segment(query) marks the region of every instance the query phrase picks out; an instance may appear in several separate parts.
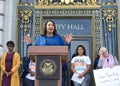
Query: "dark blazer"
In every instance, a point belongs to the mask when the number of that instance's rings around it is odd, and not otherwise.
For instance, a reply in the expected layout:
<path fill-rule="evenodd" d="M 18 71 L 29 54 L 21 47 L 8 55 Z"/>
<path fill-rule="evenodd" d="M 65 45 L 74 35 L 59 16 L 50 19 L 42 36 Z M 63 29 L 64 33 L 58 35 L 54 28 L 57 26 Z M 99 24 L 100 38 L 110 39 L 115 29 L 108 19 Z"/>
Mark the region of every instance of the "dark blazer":
<path fill-rule="evenodd" d="M 21 78 L 25 78 L 25 77 L 29 72 L 29 65 L 30 59 L 27 57 L 23 57 L 23 72 Z"/>

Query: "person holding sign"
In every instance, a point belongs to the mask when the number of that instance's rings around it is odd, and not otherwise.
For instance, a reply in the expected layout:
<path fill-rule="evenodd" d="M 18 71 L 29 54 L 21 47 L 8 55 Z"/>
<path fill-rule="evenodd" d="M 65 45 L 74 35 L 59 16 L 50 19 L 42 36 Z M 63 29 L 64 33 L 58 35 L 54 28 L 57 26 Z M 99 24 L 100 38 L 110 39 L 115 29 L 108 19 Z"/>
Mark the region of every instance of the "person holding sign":
<path fill-rule="evenodd" d="M 100 58 L 98 63 L 98 67 L 104 68 L 113 67 L 115 65 L 115 61 L 113 55 L 112 56 L 109 52 L 108 54 L 108 50 L 104 47 L 101 47 L 99 52 Z"/>
<path fill-rule="evenodd" d="M 72 58 L 74 59 L 71 60 L 71 69 L 73 73 L 72 79 L 70 79 L 74 82 L 74 86 L 89 86 L 90 82 L 90 77 L 89 72 L 91 65 L 91 61 L 89 56 L 86 56 L 86 51 L 83 45 L 78 45 L 78 47 L 76 49 L 76 56 Z"/>

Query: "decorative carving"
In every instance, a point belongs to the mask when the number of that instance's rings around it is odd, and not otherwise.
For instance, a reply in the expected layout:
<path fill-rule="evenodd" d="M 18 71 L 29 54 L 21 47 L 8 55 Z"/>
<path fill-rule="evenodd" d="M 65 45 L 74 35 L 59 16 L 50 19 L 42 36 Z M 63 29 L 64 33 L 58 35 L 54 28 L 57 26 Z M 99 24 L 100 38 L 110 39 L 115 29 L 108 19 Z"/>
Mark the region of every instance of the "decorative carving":
<path fill-rule="evenodd" d="M 101 20 L 100 19 L 100 11 L 98 10 L 93 11 L 95 12 L 94 17 L 95 18 L 94 22 L 95 26 L 95 37 L 96 45 L 95 43 L 96 47 L 96 52 L 97 50 L 98 51 L 100 46 L 101 46 L 100 39 L 101 39 L 100 36 L 101 38 L 100 33 L 100 27 L 101 29 L 100 24 Z M 97 53 L 98 53 L 98 52 L 97 52 Z"/>
<path fill-rule="evenodd" d="M 117 10 L 115 9 L 103 9 L 103 20 L 104 18 L 106 22 L 108 27 L 108 31 L 111 32 L 112 30 L 112 25 L 114 25 L 114 20 L 116 19 L 117 15 Z"/>
<path fill-rule="evenodd" d="M 81 10 L 77 10 L 79 9 L 73 10 L 68 10 L 60 9 L 62 10 L 51 9 L 47 10 L 43 9 L 41 10 L 40 11 L 41 15 L 61 15 L 59 14 L 63 15 L 67 15 L 67 14 L 71 15 L 78 14 L 76 15 L 83 14 L 93 14 L 93 10 L 83 10 L 85 9 Z"/>
<path fill-rule="evenodd" d="M 71 4 L 75 1 L 73 0 L 61 0 L 62 5 L 63 4 L 68 4 L 66 5 Z"/>
<path fill-rule="evenodd" d="M 87 4 L 90 5 L 96 5 L 96 0 L 87 0 Z"/>
<path fill-rule="evenodd" d="M 33 6 L 33 4 L 31 3 L 26 3 L 26 2 L 22 4 L 19 4 L 19 6 Z"/>
<path fill-rule="evenodd" d="M 52 4 L 52 0 L 42 0 L 38 0 L 40 6 L 41 5 L 48 5 L 50 2 L 51 1 Z"/>
<path fill-rule="evenodd" d="M 30 26 L 30 18 L 33 14 L 33 10 L 29 9 L 22 9 L 18 11 L 20 14 L 21 19 L 21 23 L 20 27 L 24 29 L 24 32 L 28 31 L 27 30 Z"/>
<path fill-rule="evenodd" d="M 51 5 L 96 5 L 96 0 L 86 0 L 88 1 L 84 0 L 75 2 L 74 0 L 60 0 L 60 2 L 55 2 L 52 0 L 38 0 L 38 5 L 42 6 L 46 5 L 50 6 Z"/>

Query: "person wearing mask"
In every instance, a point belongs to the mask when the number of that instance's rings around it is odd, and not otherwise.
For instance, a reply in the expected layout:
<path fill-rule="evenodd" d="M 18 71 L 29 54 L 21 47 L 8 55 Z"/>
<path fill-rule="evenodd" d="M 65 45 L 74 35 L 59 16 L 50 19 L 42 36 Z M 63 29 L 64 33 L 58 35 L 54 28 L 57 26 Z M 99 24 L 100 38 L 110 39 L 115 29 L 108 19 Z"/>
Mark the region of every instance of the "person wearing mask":
<path fill-rule="evenodd" d="M 54 21 L 50 20 L 49 20 L 47 21 L 46 22 L 44 27 L 44 31 L 43 34 L 38 36 L 37 38 L 36 36 L 35 42 L 35 46 L 65 46 L 66 45 L 70 47 L 70 44 L 72 39 L 72 35 L 71 34 L 69 35 L 64 36 L 64 40 L 59 34 L 58 36 Z M 26 42 L 28 46 L 32 45 L 30 36 L 25 36 L 24 41 Z M 66 69 L 67 70 L 66 66 L 67 68 L 67 64 L 65 62 L 64 64 L 63 62 L 62 67 L 65 67 L 61 69 L 63 69 L 63 71 L 64 73 Z M 64 86 L 66 84 L 64 82 L 66 81 L 62 81 L 62 85 Z M 66 79 L 61 79 L 64 80 Z"/>
<path fill-rule="evenodd" d="M 90 84 L 90 77 L 89 72 L 91 65 L 91 61 L 89 56 L 86 56 L 86 51 L 83 45 L 78 45 L 76 49 L 76 56 L 72 58 L 74 59 L 71 60 L 71 69 L 73 73 L 72 80 L 71 78 L 72 82 L 73 80 L 74 86 L 89 86 Z"/>
<path fill-rule="evenodd" d="M 19 75 L 20 61 L 20 56 L 18 52 L 16 52 L 13 50 L 15 45 L 13 41 L 8 41 L 6 45 L 7 45 L 8 51 L 8 52 L 2 54 L 1 63 L 1 74 L 2 72 L 1 78 L 2 80 L 0 82 L 1 86 L 20 86 L 20 82 L 19 77 L 20 79 Z"/>

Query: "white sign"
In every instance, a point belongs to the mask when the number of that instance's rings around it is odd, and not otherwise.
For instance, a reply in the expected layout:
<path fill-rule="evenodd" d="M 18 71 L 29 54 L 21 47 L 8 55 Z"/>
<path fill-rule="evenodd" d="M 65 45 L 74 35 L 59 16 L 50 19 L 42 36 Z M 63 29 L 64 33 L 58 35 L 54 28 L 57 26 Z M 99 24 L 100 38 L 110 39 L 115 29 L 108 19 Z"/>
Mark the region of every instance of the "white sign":
<path fill-rule="evenodd" d="M 120 66 L 116 66 L 112 68 L 105 68 L 94 70 L 93 69 L 94 75 L 96 86 L 120 86 Z"/>
<path fill-rule="evenodd" d="M 80 84 L 83 82 L 84 78 L 85 77 L 79 78 L 78 79 L 79 74 L 75 73 L 74 73 L 71 80 Z"/>

